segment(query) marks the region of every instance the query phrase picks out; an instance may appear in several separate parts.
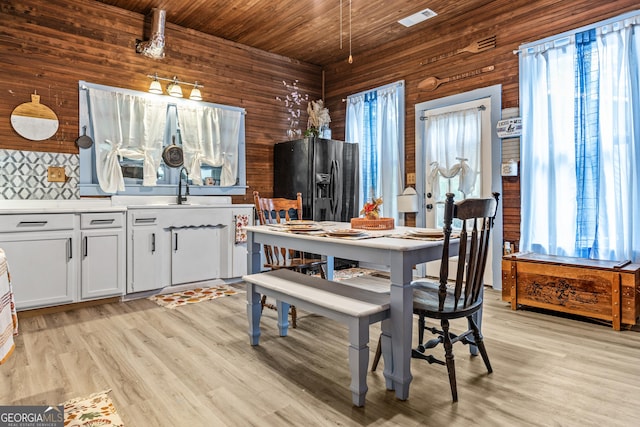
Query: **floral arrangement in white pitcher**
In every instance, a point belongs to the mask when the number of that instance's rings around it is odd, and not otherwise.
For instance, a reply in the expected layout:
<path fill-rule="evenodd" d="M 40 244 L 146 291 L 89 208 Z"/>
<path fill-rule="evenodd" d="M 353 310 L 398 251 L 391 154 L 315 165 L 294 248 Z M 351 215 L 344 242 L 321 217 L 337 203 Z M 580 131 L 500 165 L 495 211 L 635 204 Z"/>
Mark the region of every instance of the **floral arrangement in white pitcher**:
<path fill-rule="evenodd" d="M 317 136 L 327 127 L 331 121 L 328 109 L 324 105 L 322 100 L 308 102 L 307 111 L 309 116 L 305 136 L 309 136 L 313 135 Z"/>

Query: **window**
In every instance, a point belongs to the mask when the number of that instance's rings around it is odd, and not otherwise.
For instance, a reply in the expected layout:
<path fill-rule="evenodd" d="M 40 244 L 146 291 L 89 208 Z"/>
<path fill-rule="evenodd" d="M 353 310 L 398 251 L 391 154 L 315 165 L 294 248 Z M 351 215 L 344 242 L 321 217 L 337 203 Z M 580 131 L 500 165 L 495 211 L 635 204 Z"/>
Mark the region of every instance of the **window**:
<path fill-rule="evenodd" d="M 162 154 L 164 149 L 173 144 L 182 148 L 184 163 L 192 195 L 220 195 L 245 194 L 244 110 L 240 108 L 173 98 L 80 82 L 80 124 L 87 127 L 87 134 L 94 138 L 94 146 L 80 151 L 81 178 L 80 183 L 80 195 L 129 194 L 162 195 L 173 195 L 180 176 L 181 168 L 170 167 L 164 162 Z"/>
<path fill-rule="evenodd" d="M 640 117 L 640 15 L 635 12 L 552 38 L 522 46 L 520 50 L 520 94 L 523 129 L 521 141 L 521 249 L 540 253 L 608 260 L 625 260 L 640 261 Z"/>
<path fill-rule="evenodd" d="M 347 101 L 347 109 L 345 138 L 347 142 L 358 143 L 360 156 L 359 199 L 362 204 L 373 197 L 383 197 L 381 216 L 395 218 L 398 222 L 399 216 L 397 209 L 397 196 L 402 193 L 404 170 L 404 82 L 400 81 L 374 90 L 348 96 Z"/>

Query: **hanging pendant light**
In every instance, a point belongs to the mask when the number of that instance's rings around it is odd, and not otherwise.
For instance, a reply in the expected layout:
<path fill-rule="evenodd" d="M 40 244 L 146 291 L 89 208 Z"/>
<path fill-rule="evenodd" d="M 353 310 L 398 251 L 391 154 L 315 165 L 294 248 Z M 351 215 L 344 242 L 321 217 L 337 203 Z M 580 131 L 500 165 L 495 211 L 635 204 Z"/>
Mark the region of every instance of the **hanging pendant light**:
<path fill-rule="evenodd" d="M 349 0 L 349 52 L 348 63 L 351 64 L 353 63 L 352 50 L 352 0 Z"/>
<path fill-rule="evenodd" d="M 343 2 L 344 1 L 340 0 L 340 4 L 339 23 L 339 27 L 340 25 L 339 32 L 339 38 L 340 42 L 339 46 L 342 51 L 343 47 Z"/>

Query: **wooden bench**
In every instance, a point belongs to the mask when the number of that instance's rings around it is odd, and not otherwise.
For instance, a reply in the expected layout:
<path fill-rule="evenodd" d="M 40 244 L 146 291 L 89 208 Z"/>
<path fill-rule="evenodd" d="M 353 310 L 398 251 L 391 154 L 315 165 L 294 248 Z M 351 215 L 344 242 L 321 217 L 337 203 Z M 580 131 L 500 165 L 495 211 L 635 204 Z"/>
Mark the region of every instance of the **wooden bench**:
<path fill-rule="evenodd" d="M 513 311 L 520 306 L 535 307 L 599 319 L 611 322 L 613 330 L 620 330 L 623 325 L 631 326 L 635 325 L 640 315 L 640 265 L 627 262 L 619 262 L 547 255 L 523 252 L 504 256 L 502 262 L 502 272 L 503 276 L 502 291 L 503 300 L 510 301 Z"/>
<path fill-rule="evenodd" d="M 350 388 L 354 405 L 363 406 L 368 388 L 366 384 L 369 356 L 369 325 L 382 320 L 383 336 L 390 337 L 390 327 L 388 321 L 390 314 L 389 295 L 369 291 L 288 270 L 281 269 L 267 272 L 249 275 L 243 277 L 247 284 L 247 309 L 250 343 L 254 346 L 259 344 L 261 311 L 260 298 L 262 293 L 277 300 L 279 336 L 286 336 L 289 327 L 287 314 L 291 304 L 301 309 L 333 319 L 347 325 L 349 330 L 349 345 L 348 350 L 351 379 Z M 383 358 L 387 361 L 391 361 L 390 345 L 383 344 Z"/>

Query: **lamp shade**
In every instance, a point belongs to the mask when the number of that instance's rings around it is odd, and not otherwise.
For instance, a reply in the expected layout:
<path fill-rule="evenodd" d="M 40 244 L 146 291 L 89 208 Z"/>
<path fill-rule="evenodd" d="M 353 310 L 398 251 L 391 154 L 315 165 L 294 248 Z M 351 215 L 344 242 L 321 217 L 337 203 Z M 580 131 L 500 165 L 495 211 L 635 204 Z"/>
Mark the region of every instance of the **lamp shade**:
<path fill-rule="evenodd" d="M 178 83 L 176 82 L 172 82 L 167 85 L 167 91 L 169 95 L 174 97 L 181 98 L 183 97 L 182 89 Z"/>
<path fill-rule="evenodd" d="M 418 212 L 418 197 L 417 193 L 415 189 L 411 187 L 406 187 L 402 194 L 398 196 L 397 204 L 398 212 L 403 213 L 413 213 Z"/>
<path fill-rule="evenodd" d="M 150 93 L 157 94 L 162 94 L 163 92 L 162 87 L 160 83 L 157 79 L 154 79 L 151 83 L 148 90 Z"/>
<path fill-rule="evenodd" d="M 199 101 L 203 100 L 202 99 L 202 97 L 200 89 L 196 86 L 195 85 L 190 94 L 190 95 L 189 99 Z"/>

